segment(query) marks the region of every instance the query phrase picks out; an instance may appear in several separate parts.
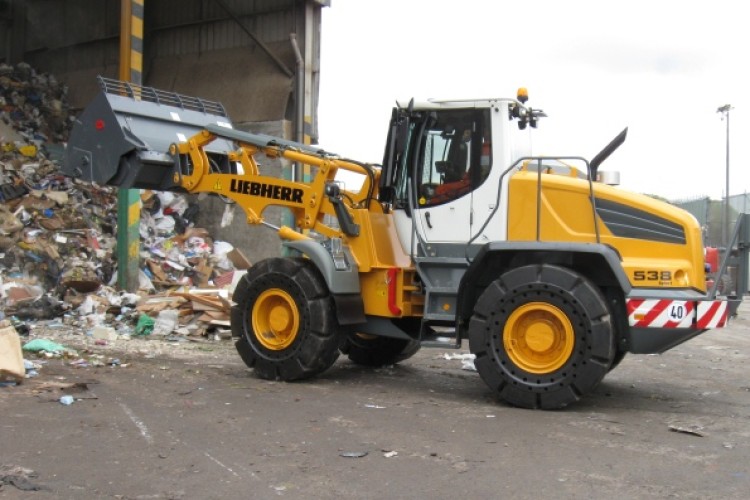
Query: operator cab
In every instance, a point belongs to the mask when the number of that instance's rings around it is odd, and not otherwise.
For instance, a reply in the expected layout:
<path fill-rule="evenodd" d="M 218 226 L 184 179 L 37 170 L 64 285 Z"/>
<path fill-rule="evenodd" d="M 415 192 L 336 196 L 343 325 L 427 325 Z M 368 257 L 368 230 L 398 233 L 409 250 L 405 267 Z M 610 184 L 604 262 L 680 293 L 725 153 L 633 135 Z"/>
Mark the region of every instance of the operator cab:
<path fill-rule="evenodd" d="M 530 155 L 529 124 L 533 128 L 540 113 L 524 106 L 525 98 L 519 93 L 519 99 L 493 99 L 458 101 L 432 101 L 393 108 L 380 183 L 379 200 L 393 211 L 399 238 L 406 254 L 415 255 L 417 241 L 426 244 L 459 243 L 463 246 L 474 241 L 479 245 L 491 240 L 506 240 L 506 218 L 500 214 L 492 224 L 484 224 L 507 203 L 507 177 L 500 176 L 516 159 Z"/>

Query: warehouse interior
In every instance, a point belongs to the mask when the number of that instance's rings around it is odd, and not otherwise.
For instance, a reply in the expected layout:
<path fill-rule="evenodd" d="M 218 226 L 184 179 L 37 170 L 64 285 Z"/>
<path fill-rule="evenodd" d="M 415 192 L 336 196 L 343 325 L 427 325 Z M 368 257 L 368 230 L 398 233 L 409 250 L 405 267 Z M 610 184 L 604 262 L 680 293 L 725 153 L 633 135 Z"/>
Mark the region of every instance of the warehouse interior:
<path fill-rule="evenodd" d="M 25 61 L 38 71 L 51 74 L 67 86 L 68 103 L 73 113 L 84 108 L 99 91 L 97 76 L 121 79 L 121 40 L 125 7 L 142 9 L 142 43 L 141 85 L 222 102 L 236 129 L 268 134 L 307 143 L 317 143 L 317 110 L 320 69 L 321 10 L 331 5 L 329 0 L 103 0 L 0 0 L 0 62 L 11 66 Z M 200 201 L 204 224 L 214 221 L 215 236 L 243 249 L 256 260 L 279 253 L 278 237 L 265 228 L 248 226 L 242 217 L 237 217 L 226 227 L 218 227 L 225 205 L 214 197 Z M 275 160 L 264 165 L 270 175 L 290 176 L 293 167 Z M 264 215 L 269 222 L 278 223 L 284 215 L 280 210 L 269 209 Z"/>

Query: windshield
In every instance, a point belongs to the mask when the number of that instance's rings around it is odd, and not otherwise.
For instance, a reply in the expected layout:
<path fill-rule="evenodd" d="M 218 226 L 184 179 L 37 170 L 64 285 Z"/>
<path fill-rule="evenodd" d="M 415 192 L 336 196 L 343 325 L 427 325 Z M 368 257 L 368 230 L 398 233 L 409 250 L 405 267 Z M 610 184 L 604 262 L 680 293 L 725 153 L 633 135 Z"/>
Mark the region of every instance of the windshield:
<path fill-rule="evenodd" d="M 456 199 L 469 193 L 483 183 L 490 171 L 492 158 L 490 140 L 491 135 L 489 109 L 463 109 L 461 110 L 442 110 L 430 113 L 429 124 L 420 136 L 419 132 L 425 124 L 417 122 L 410 124 L 408 147 L 407 154 L 402 155 L 402 161 L 395 178 L 395 208 L 408 207 L 407 181 L 411 178 L 416 184 L 416 204 L 418 208 L 439 205 Z M 414 155 L 418 150 L 420 156 L 415 160 Z M 414 147 L 418 138 L 420 148 Z"/>

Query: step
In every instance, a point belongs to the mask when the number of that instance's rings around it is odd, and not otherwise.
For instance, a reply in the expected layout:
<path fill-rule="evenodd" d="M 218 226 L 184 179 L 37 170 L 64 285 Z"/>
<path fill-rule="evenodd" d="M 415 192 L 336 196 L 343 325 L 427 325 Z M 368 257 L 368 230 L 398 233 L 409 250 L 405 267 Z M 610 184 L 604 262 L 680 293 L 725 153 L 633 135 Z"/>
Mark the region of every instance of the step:
<path fill-rule="evenodd" d="M 456 349 L 460 349 L 461 345 L 456 342 L 454 338 L 442 339 L 437 340 L 427 339 L 421 340 L 420 344 L 422 347 L 431 348 Z"/>
<path fill-rule="evenodd" d="M 469 264 L 464 257 L 415 257 L 414 260 L 417 265 L 436 266 L 455 266 L 459 267 L 464 266 L 468 268 Z"/>
<path fill-rule="evenodd" d="M 425 313 L 422 319 L 429 321 L 454 322 L 456 318 L 454 314 L 440 313 Z"/>
<path fill-rule="evenodd" d="M 457 296 L 457 288 L 449 286 L 443 287 L 436 286 L 434 287 L 427 287 L 425 290 L 427 295 L 434 294 L 441 294 Z"/>
<path fill-rule="evenodd" d="M 423 333 L 420 344 L 424 347 L 435 347 L 457 349 L 461 347 L 461 344 L 457 340 L 454 332 L 450 335 L 442 334 L 439 332 L 434 332 L 427 335 Z"/>
<path fill-rule="evenodd" d="M 421 345 L 427 347 L 458 348 L 461 344 L 457 342 L 456 331 L 454 324 L 454 319 L 451 317 L 450 321 L 444 321 L 432 323 L 423 320 L 420 333 Z"/>

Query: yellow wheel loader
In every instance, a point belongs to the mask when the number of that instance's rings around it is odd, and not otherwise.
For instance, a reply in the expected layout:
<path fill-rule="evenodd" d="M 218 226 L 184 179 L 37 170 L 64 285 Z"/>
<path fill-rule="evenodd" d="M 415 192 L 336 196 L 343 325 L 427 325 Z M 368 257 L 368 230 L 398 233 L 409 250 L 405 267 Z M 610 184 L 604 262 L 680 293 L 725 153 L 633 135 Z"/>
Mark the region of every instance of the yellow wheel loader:
<path fill-rule="evenodd" d="M 118 187 L 215 194 L 229 198 L 244 210 L 248 224 L 264 224 L 275 230 L 294 257 L 272 258 L 255 263 L 235 288 L 231 322 L 240 357 L 261 378 L 291 380 L 310 378 L 330 368 L 342 352 L 356 363 L 373 366 L 399 362 L 415 354 L 421 346 L 460 347 L 466 339 L 480 376 L 499 398 L 517 407 L 559 409 L 589 394 L 626 353 L 661 353 L 709 329 L 726 326 L 727 303 L 707 294 L 701 231 L 694 217 L 677 207 L 606 184 L 613 175 L 598 167 L 625 139 L 626 129 L 590 162 L 581 157 L 537 157 L 530 152 L 530 134 L 544 113 L 528 106 L 525 90 L 510 98 L 399 103 L 393 110 L 382 165 L 357 162 L 310 145 L 234 130 L 224 108 L 218 103 L 101 78 L 102 91 L 77 119 L 68 144 L 63 170 L 68 176 Z M 310 166 L 310 182 L 263 176 L 257 159 L 263 155 Z M 272 226 L 262 216 L 271 205 L 288 208 L 298 228 Z M 339 181 L 344 174 L 362 181 L 357 190 Z"/>

